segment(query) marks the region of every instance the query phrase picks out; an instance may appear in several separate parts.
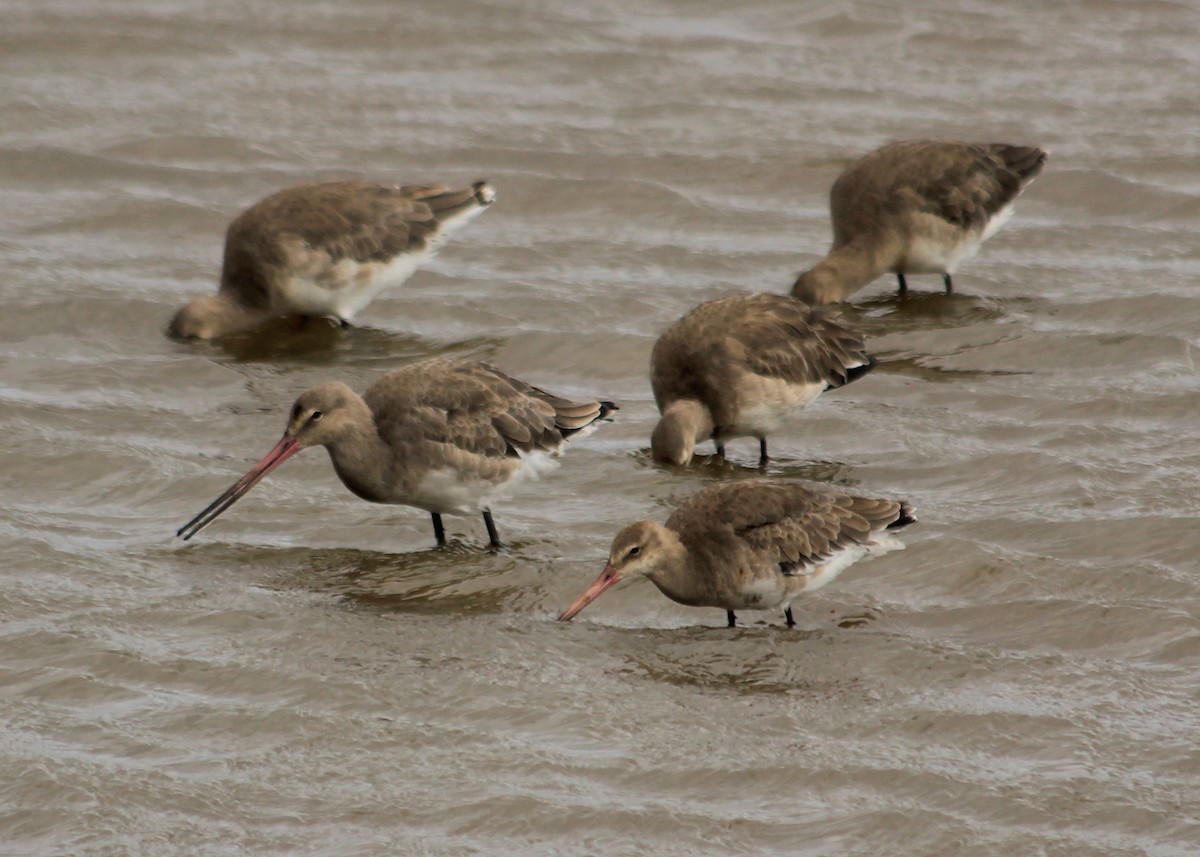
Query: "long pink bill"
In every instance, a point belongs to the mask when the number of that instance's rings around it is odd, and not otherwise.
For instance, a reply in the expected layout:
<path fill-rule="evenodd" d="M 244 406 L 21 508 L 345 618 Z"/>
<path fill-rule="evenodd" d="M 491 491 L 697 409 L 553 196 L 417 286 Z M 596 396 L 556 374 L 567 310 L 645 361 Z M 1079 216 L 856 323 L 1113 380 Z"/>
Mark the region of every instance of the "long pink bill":
<path fill-rule="evenodd" d="M 186 541 L 205 528 L 272 471 L 302 448 L 295 438 L 285 435 L 277 444 L 238 481 L 190 521 L 178 530 L 176 535 Z"/>
<path fill-rule="evenodd" d="M 621 577 L 611 564 L 607 564 L 601 574 L 589 588 L 558 617 L 558 621 L 569 621 L 602 593 L 620 581 Z"/>

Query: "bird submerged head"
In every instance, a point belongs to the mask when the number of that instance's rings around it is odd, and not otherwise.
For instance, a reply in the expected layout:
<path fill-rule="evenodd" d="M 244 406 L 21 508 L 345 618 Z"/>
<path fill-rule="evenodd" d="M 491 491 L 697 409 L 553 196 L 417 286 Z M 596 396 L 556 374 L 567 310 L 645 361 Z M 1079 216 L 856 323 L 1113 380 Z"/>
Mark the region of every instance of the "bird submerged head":
<path fill-rule="evenodd" d="M 713 423 L 708 410 L 699 402 L 693 399 L 674 401 L 665 408 L 659 421 L 652 432 L 651 443 L 652 454 L 655 460 L 679 466 L 687 465 L 693 457 L 696 443 L 712 437 Z"/>
<path fill-rule="evenodd" d="M 176 312 L 167 329 L 167 336 L 178 339 L 196 339 L 207 340 L 254 327 L 266 319 L 267 314 L 239 304 L 222 293 L 193 299 Z"/>
<path fill-rule="evenodd" d="M 791 296 L 796 299 L 811 306 L 819 306 L 842 301 L 844 290 L 840 279 L 832 270 L 820 265 L 797 276 L 791 290 Z"/>

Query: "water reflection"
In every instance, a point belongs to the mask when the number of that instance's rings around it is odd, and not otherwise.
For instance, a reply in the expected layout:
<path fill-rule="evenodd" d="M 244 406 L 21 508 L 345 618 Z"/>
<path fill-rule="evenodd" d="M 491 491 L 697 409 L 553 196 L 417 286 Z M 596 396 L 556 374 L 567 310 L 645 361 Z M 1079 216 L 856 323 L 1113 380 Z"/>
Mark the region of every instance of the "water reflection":
<path fill-rule="evenodd" d="M 853 475 L 853 467 L 843 462 L 808 459 L 789 454 L 776 455 L 773 451 L 765 468 L 759 465 L 757 440 L 750 438 L 726 442 L 726 458 L 712 453 L 695 455 L 688 465 L 681 466 L 655 461 L 648 446 L 639 449 L 630 456 L 640 469 L 657 470 L 678 482 L 696 482 L 705 484 L 733 479 L 751 479 L 765 476 L 804 480 L 810 482 L 851 486 L 861 484 Z"/>
<path fill-rule="evenodd" d="M 1039 310 L 1046 303 L 1042 299 L 1030 296 L 1001 297 L 957 292 L 949 294 L 939 291 L 921 291 L 911 289 L 903 295 L 893 290 L 838 306 L 844 321 L 860 330 L 869 337 L 901 333 L 964 327 L 995 323 Z"/>
<path fill-rule="evenodd" d="M 268 547 L 256 546 L 195 546 L 175 555 L 202 568 L 236 565 L 254 578 L 258 586 L 281 591 L 302 590 L 337 597 L 357 607 L 388 612 L 458 615 L 506 612 L 517 608 L 532 609 L 531 601 L 540 599 L 540 590 L 530 585 L 538 580 L 537 569 L 515 555 L 524 545 L 514 542 L 508 552 L 496 553 L 482 550 L 477 543 L 451 539 L 445 547 L 395 553 L 349 548 Z"/>
<path fill-rule="evenodd" d="M 491 359 L 502 343 L 493 337 L 477 337 L 460 341 L 436 340 L 407 333 L 364 326 L 341 327 L 336 321 L 322 317 L 289 316 L 275 319 L 256 329 L 237 333 L 193 347 L 210 349 L 219 362 L 229 364 L 256 363 L 280 363 L 307 366 L 375 366 L 382 364 L 389 369 L 414 360 L 440 356 L 452 356 Z"/>
<path fill-rule="evenodd" d="M 624 648 L 624 671 L 632 678 L 646 679 L 654 683 L 741 696 L 795 694 L 826 696 L 843 692 L 859 683 L 856 677 L 829 679 L 813 666 L 806 653 L 830 640 L 830 631 L 788 629 L 781 620 L 777 623 L 756 622 L 745 628 L 695 627 L 666 630 L 637 631 L 635 637 L 627 636 L 617 644 L 611 641 L 606 646 Z"/>

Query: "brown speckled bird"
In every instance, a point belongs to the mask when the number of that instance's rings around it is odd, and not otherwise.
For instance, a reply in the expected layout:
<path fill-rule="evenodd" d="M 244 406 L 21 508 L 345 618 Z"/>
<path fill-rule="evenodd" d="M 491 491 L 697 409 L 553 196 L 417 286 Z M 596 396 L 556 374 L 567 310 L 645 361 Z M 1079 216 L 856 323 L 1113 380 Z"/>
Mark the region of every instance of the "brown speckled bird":
<path fill-rule="evenodd" d="M 829 196 L 834 238 L 830 252 L 810 270 L 800 274 L 792 288 L 792 296 L 814 305 L 840 301 L 887 272 L 896 272 L 900 292 L 907 290 L 906 274 L 942 273 L 947 294 L 954 288 L 951 277 L 960 262 L 973 256 L 980 244 L 998 230 L 1011 216 L 1014 199 L 1039 175 L 1049 155 L 1045 149 L 1029 146 L 928 141 L 902 141 L 876 149 L 846 169 L 834 183 Z"/>
<path fill-rule="evenodd" d="M 645 576 L 669 599 L 690 606 L 725 608 L 728 626 L 735 627 L 735 609 L 783 609 L 788 627 L 795 625 L 790 603 L 797 597 L 827 584 L 858 559 L 904 546 L 890 532 L 915 522 L 914 507 L 903 501 L 858 496 L 827 488 L 817 488 L 780 480 L 744 480 L 711 485 L 678 507 L 663 525 L 649 520 L 626 525 L 613 540 L 608 563 L 598 579 L 558 617 L 561 621 L 570 620 L 607 589 L 627 578 Z"/>
<path fill-rule="evenodd" d="M 345 324 L 383 290 L 400 285 L 422 264 L 432 257 L 444 239 L 491 204 L 496 194 L 486 181 L 462 188 L 382 185 L 353 180 L 300 185 L 268 196 L 239 215 L 228 227 L 218 294 L 192 300 L 175 314 L 166 332 L 177 338 L 209 339 L 258 326 L 270 318 L 284 315 L 331 316 Z"/>
<path fill-rule="evenodd" d="M 446 543 L 441 514 L 482 512 L 492 546 L 500 545 L 488 502 L 518 478 L 535 477 L 556 463 L 570 438 L 587 435 L 617 407 L 609 401 L 573 402 L 513 378 L 483 362 L 432 358 L 385 374 L 361 396 L 341 381 L 321 384 L 302 393 L 293 405 L 284 437 L 246 475 L 176 533 L 186 540 L 197 534 L 289 457 L 307 447 L 324 445 L 341 480 L 355 495 L 371 502 L 414 506 L 430 512 L 438 545 Z"/>
<path fill-rule="evenodd" d="M 655 345 L 651 360 L 651 383 L 661 417 L 651 436 L 652 453 L 657 460 L 680 465 L 690 463 L 696 444 L 712 438 L 722 457 L 726 440 L 748 436 L 760 439 L 760 465 L 768 461 L 766 436 L 798 410 L 816 399 L 823 391 L 848 384 L 875 368 L 876 360 L 865 353 L 863 338 L 822 312 L 782 294 L 737 294 L 699 304 L 663 333 Z"/>

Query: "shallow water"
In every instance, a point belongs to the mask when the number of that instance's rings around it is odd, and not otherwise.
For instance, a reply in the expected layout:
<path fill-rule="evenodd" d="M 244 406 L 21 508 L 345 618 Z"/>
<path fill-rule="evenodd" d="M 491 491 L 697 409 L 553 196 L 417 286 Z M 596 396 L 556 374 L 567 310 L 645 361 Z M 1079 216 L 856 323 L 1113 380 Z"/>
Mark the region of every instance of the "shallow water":
<path fill-rule="evenodd" d="M 0 852 L 7 854 L 415 854 L 1192 855 L 1200 851 L 1200 577 L 1196 521 L 1200 228 L 1199 11 L 1188 3 L 661 3 L 208 3 L 15 0 L 0 6 L 0 430 L 0 618 Z M 768 613 L 731 632 L 719 611 L 680 608 L 643 584 L 609 593 L 569 626 L 552 619 L 600 571 L 613 532 L 630 519 L 657 517 L 707 481 L 754 477 L 755 443 L 732 443 L 732 460 L 672 473 L 650 465 L 646 448 L 655 413 L 645 369 L 656 333 L 697 302 L 731 290 L 783 289 L 828 246 L 827 187 L 849 159 L 887 140 L 922 136 L 1037 143 L 1053 154 L 1008 225 L 956 276 L 957 295 L 940 296 L 938 277 L 915 278 L 905 301 L 882 279 L 844 310 L 884 363 L 871 377 L 824 398 L 773 443 L 773 472 L 910 498 L 921 514 L 906 551 L 858 565 L 799 606 L 794 633 Z M 495 509 L 509 552 L 490 555 L 479 519 L 447 519 L 453 545 L 433 551 L 428 515 L 355 501 L 318 450 L 292 461 L 189 545 L 171 534 L 275 442 L 294 394 L 335 376 L 361 389 L 383 370 L 432 354 L 478 355 L 553 391 L 619 400 L 619 420 L 573 448 L 557 474 Z M 283 185 L 331 175 L 406 181 L 491 179 L 500 199 L 401 290 L 378 299 L 351 330 L 280 325 L 268 336 L 185 346 L 160 335 L 176 306 L 215 287 L 224 225 L 247 204 Z"/>

